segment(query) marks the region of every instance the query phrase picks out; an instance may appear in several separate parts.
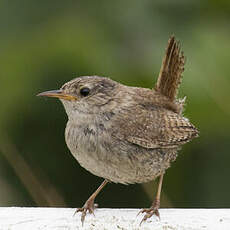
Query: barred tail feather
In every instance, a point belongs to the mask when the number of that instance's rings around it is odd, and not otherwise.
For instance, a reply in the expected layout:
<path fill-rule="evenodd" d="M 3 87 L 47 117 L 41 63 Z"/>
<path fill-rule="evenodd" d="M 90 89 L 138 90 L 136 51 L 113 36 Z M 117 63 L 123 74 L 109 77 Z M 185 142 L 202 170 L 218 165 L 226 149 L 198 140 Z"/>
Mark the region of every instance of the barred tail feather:
<path fill-rule="evenodd" d="M 161 69 L 159 75 L 157 82 L 154 89 L 167 97 L 172 101 L 175 101 L 177 94 L 178 89 L 181 82 L 182 76 L 182 74 L 184 70 L 185 58 L 183 52 L 181 52 L 179 42 L 176 41 L 174 36 L 171 36 L 168 42 L 168 45 L 166 49 L 166 53 L 162 63 Z"/>

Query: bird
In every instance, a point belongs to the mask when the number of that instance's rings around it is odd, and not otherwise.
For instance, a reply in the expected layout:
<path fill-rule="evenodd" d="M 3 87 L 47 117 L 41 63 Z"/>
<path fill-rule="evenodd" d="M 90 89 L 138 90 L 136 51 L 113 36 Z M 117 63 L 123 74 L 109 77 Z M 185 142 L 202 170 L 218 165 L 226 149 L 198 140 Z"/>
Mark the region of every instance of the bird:
<path fill-rule="evenodd" d="M 94 76 L 86 76 L 78 77 L 65 83 L 60 89 L 48 91 L 38 94 L 38 96 L 59 98 L 63 105 L 68 116 L 68 120 L 65 131 L 65 141 L 70 151 L 81 166 L 93 174 L 104 179 L 102 183 L 98 188 L 89 198 L 85 203 L 82 208 L 78 208 L 75 212 L 81 212 L 81 220 L 83 225 L 87 213 L 93 213 L 96 206 L 94 202 L 96 197 L 105 185 L 109 183 L 120 183 L 125 185 L 139 183 L 145 183 L 154 180 L 159 177 L 159 182 L 156 196 L 150 208 L 145 208 L 139 212 L 145 214 L 140 224 L 145 221 L 153 215 L 160 217 L 159 211 L 160 205 L 160 197 L 162 186 L 164 173 L 175 160 L 182 145 L 192 140 L 193 138 L 198 137 L 199 131 L 183 114 L 185 99 L 177 98 L 177 94 L 181 81 L 185 63 L 185 57 L 175 36 L 170 36 L 157 81 L 153 89 L 127 86 L 106 77 Z"/>

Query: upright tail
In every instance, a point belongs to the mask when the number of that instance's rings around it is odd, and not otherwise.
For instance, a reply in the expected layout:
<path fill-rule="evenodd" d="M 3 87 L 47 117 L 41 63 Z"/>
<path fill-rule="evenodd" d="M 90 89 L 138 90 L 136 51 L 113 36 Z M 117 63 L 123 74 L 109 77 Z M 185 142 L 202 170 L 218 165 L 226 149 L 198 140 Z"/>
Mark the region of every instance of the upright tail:
<path fill-rule="evenodd" d="M 166 53 L 163 59 L 162 64 L 158 78 L 157 82 L 154 89 L 167 97 L 172 101 L 175 101 L 177 94 L 178 89 L 181 82 L 182 76 L 182 74 L 184 70 L 185 58 L 183 52 L 181 52 L 179 42 L 176 41 L 174 36 L 171 36 L 168 42 L 168 45 L 166 49 Z"/>

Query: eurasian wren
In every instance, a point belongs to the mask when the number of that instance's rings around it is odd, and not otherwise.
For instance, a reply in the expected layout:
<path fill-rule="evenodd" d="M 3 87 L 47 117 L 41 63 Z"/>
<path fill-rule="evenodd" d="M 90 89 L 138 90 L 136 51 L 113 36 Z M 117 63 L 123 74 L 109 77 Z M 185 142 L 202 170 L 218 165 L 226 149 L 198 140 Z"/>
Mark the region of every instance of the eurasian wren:
<path fill-rule="evenodd" d="M 121 183 L 123 184 L 144 183 L 155 179 L 160 176 L 159 184 L 156 198 L 152 205 L 149 209 L 144 209 L 140 212 L 145 213 L 143 221 L 150 217 L 154 214 L 159 216 L 158 209 L 160 205 L 160 195 L 163 178 L 166 169 L 170 167 L 170 163 L 176 159 L 178 150 L 180 146 L 198 136 L 198 131 L 182 114 L 184 104 L 184 100 L 176 99 L 177 93 L 184 68 L 184 56 L 173 36 L 169 40 L 165 55 L 157 82 L 154 89 L 150 89 L 126 86 L 107 78 L 95 76 L 86 76 L 73 79 L 62 86 L 60 90 L 49 91 L 39 94 L 39 96 L 58 97 L 63 104 L 69 119 L 65 131 L 65 139 L 69 149 L 80 165 L 95 175 L 105 179 L 99 188 L 92 194 L 83 207 L 77 210 L 82 212 L 81 220 L 83 224 L 87 211 L 93 214 L 94 208 L 94 199 L 107 182 Z"/>

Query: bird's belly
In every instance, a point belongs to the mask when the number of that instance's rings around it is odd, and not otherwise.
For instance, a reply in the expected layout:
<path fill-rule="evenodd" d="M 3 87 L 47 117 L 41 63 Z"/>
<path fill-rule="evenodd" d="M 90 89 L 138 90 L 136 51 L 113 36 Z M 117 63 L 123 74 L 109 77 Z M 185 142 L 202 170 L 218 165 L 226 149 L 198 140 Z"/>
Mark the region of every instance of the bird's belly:
<path fill-rule="evenodd" d="M 95 175 L 116 183 L 128 184 L 135 183 L 142 183 L 150 181 L 157 177 L 169 167 L 172 160 L 176 155 L 176 149 L 172 150 L 168 149 L 167 152 L 162 152 L 162 150 L 156 149 L 149 150 L 135 145 L 122 142 L 123 143 L 117 143 L 105 137 L 94 135 L 74 135 L 70 131 L 66 131 L 66 135 L 71 135 L 73 140 L 66 138 L 67 145 L 73 155 L 80 164 L 83 167 Z"/>
<path fill-rule="evenodd" d="M 169 167 L 172 157 L 166 159 L 161 157 L 151 157 L 152 153 L 155 155 L 159 154 L 153 150 L 151 155 L 148 152 L 140 157 L 136 156 L 135 157 L 131 156 L 132 157 L 122 156 L 119 154 L 114 154 L 113 160 L 107 158 L 111 158 L 110 153 L 105 153 L 99 152 L 97 153 L 105 156 L 104 158 L 96 156 L 96 152 L 94 152 L 94 156 L 91 152 L 81 151 L 81 150 L 73 154 L 80 164 L 83 167 L 95 175 L 106 179 L 115 183 L 129 184 L 136 183 L 142 183 L 147 182 L 153 180 L 157 177 Z M 103 154 L 107 154 L 109 156 L 106 156 Z"/>

